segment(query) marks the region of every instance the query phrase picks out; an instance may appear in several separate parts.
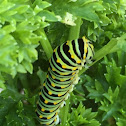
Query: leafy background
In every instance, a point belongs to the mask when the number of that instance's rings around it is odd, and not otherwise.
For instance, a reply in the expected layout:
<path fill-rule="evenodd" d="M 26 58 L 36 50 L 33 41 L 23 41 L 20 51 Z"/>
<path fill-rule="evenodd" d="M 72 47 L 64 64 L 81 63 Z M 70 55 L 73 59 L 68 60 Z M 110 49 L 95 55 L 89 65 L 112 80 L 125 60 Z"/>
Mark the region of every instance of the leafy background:
<path fill-rule="evenodd" d="M 37 120 L 34 112 L 36 107 L 36 102 L 38 98 L 38 93 L 45 78 L 48 66 L 48 61 L 52 54 L 53 49 L 67 40 L 75 39 L 84 35 L 93 42 L 96 52 L 94 58 L 96 60 L 92 65 L 91 63 L 89 70 L 83 69 L 79 74 L 81 78 L 80 81 L 71 94 L 71 97 L 65 102 L 67 102 L 66 106 L 61 109 L 60 113 L 61 123 L 59 126 L 126 126 L 126 67 L 126 4 L 126 0 L 19 0 L 0 0 L 0 93 L 0 126 L 41 126 Z"/>

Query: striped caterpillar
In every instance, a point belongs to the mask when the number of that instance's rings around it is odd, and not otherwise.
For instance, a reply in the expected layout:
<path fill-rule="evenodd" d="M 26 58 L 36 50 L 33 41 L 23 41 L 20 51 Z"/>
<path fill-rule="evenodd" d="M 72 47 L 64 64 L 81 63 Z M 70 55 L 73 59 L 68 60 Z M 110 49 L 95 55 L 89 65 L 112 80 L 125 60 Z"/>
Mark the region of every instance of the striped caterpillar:
<path fill-rule="evenodd" d="M 64 106 L 63 105 L 65 104 L 65 100 L 67 100 L 69 96 L 69 94 L 73 89 L 74 85 L 77 84 L 79 79 L 78 74 L 78 73 L 80 69 L 81 71 L 82 67 L 86 67 L 86 65 L 90 63 L 94 55 L 94 48 L 90 41 L 88 40 L 84 37 L 80 38 L 82 39 L 71 40 L 73 41 L 68 41 L 65 43 L 55 48 L 52 56 L 49 62 L 49 66 L 47 76 L 44 82 L 43 87 L 40 92 L 39 95 L 39 100 L 37 104 L 36 114 L 38 119 L 41 124 L 46 125 L 53 126 L 58 124 L 59 122 L 59 115 L 58 117 L 59 108 Z"/>

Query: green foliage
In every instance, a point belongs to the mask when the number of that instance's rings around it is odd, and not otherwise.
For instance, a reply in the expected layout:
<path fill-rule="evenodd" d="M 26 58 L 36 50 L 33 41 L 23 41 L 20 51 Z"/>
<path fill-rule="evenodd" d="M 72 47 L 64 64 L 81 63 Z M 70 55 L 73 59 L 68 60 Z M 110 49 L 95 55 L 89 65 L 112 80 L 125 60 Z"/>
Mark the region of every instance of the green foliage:
<path fill-rule="evenodd" d="M 70 125 L 73 126 L 78 126 L 76 125 L 80 126 L 84 125 L 85 126 L 100 126 L 100 123 L 95 119 L 94 118 L 96 117 L 97 113 L 95 112 L 91 112 L 91 109 L 85 109 L 85 108 L 82 104 L 81 102 L 77 108 L 72 108 L 72 112 L 68 114 L 68 118 L 70 118 L 69 121 L 69 122 L 68 126 Z"/>
<path fill-rule="evenodd" d="M 90 69 L 84 69 L 78 73 L 81 77 L 80 81 L 71 94 L 71 97 L 66 102 L 66 106 L 61 109 L 60 113 L 61 123 L 59 126 L 112 126 L 126 126 L 126 67 L 126 14 L 126 0 L 0 0 L 0 102 L 0 126 L 41 126 L 36 120 L 35 114 L 36 102 L 38 98 L 38 93 L 45 78 L 48 67 L 49 66 L 48 61 L 52 54 L 54 48 L 67 40 L 78 38 L 84 35 L 93 42 L 95 49 L 95 57 L 94 55 L 95 62 L 90 65 Z"/>
<path fill-rule="evenodd" d="M 97 74 L 95 78 L 94 84 L 88 86 L 89 84 L 88 83 L 86 87 L 89 93 L 88 96 L 91 99 L 95 99 L 95 100 L 99 106 L 98 107 L 98 111 L 102 111 L 102 118 L 100 119 L 104 120 L 102 121 L 107 120 L 107 119 L 112 117 L 116 122 L 117 126 L 118 125 L 122 122 L 122 118 L 124 118 L 126 113 L 125 110 L 125 97 L 126 93 L 124 92 L 126 85 L 126 80 L 125 69 L 123 72 L 122 68 L 124 68 L 126 63 L 123 59 L 121 62 L 120 58 L 123 53 L 119 52 L 113 54 L 110 59 L 106 57 L 104 59 L 102 63 L 98 64 L 98 71 L 104 70 L 106 71 L 103 76 L 101 81 L 99 78 Z M 107 83 L 108 87 L 109 88 L 104 87 L 104 83 Z M 92 82 L 93 81 L 91 78 L 87 80 Z M 118 67 L 117 64 L 118 63 L 124 64 L 122 65 L 118 64 Z M 124 54 L 126 55 L 125 52 Z M 114 58 L 115 57 L 117 58 Z"/>

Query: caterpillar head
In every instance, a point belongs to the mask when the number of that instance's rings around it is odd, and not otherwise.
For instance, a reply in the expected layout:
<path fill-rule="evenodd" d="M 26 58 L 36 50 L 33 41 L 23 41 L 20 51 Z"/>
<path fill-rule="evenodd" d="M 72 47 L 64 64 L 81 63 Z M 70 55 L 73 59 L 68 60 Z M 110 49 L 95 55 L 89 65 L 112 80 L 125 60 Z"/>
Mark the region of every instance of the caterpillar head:
<path fill-rule="evenodd" d="M 84 37 L 82 37 L 83 40 L 85 44 L 84 52 L 85 52 L 86 63 L 90 63 L 91 62 L 94 55 L 94 47 L 91 41 L 87 39 Z"/>

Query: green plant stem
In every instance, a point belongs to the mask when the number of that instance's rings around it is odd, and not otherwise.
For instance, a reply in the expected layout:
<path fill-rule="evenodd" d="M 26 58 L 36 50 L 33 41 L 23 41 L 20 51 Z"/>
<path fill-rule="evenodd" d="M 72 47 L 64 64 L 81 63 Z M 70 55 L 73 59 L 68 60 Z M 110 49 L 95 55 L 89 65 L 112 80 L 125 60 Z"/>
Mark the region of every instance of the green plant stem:
<path fill-rule="evenodd" d="M 75 21 L 76 25 L 77 26 L 72 26 L 70 29 L 68 40 L 71 40 L 79 38 L 80 29 L 81 23 L 81 18 L 79 18 Z M 70 97 L 66 102 L 66 106 L 61 109 L 60 111 L 61 125 L 59 126 L 65 126 L 66 124 L 68 114 L 69 108 Z"/>
<path fill-rule="evenodd" d="M 77 26 L 73 26 L 70 28 L 68 40 L 73 40 L 79 38 L 80 29 L 81 23 L 81 18 L 79 18 L 75 21 L 76 25 Z"/>
<path fill-rule="evenodd" d="M 20 74 L 20 72 L 18 76 L 23 86 L 23 88 L 27 89 L 28 91 L 29 93 L 30 91 L 29 82 L 27 78 L 27 75 L 25 74 Z"/>
<path fill-rule="evenodd" d="M 49 41 L 45 33 L 44 29 L 42 29 L 38 31 L 38 33 L 41 37 L 42 35 L 42 40 L 40 42 L 43 48 L 45 53 L 46 53 L 47 58 L 50 59 L 52 55 L 53 51 L 53 50 Z"/>

